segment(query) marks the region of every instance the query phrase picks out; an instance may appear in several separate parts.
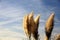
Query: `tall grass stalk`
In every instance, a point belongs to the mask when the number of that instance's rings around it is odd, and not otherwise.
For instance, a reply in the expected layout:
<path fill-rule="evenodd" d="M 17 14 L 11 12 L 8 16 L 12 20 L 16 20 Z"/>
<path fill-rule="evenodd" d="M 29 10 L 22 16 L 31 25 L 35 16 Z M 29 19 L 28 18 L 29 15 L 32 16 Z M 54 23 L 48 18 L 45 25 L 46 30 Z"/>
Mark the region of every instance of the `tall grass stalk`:
<path fill-rule="evenodd" d="M 45 40 L 49 40 L 51 36 L 52 31 L 54 26 L 54 13 L 52 13 L 49 17 L 46 22 L 45 29 L 45 31 L 46 35 Z"/>
<path fill-rule="evenodd" d="M 29 39 L 30 40 L 31 40 L 31 35 L 30 28 L 28 16 L 29 15 L 24 16 L 23 23 L 23 25 L 24 31 Z"/>
<path fill-rule="evenodd" d="M 35 22 L 34 30 L 35 29 L 33 33 L 33 36 L 35 40 L 38 40 L 38 35 L 39 37 L 38 33 L 39 21 L 40 16 L 39 15 L 35 18 L 34 22 Z"/>

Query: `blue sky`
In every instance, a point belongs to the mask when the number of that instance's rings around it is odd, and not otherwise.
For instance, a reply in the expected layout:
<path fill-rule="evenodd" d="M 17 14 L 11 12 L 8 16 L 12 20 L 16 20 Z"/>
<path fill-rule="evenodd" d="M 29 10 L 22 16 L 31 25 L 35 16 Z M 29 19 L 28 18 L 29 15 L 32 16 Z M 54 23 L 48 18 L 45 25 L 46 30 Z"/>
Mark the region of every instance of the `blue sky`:
<path fill-rule="evenodd" d="M 41 40 L 44 40 L 42 38 L 44 38 L 44 33 L 45 35 L 44 31 L 45 23 L 51 13 L 54 12 L 55 14 L 55 20 L 54 18 L 55 22 L 54 24 L 55 24 L 52 34 L 52 35 L 59 34 L 60 33 L 59 29 L 60 31 L 60 24 L 59 26 L 60 22 L 60 1 L 58 0 L 0 0 L 0 39 L 3 40 L 21 40 L 26 38 L 26 36 L 23 30 L 23 25 L 22 24 L 24 15 L 28 14 L 33 11 L 34 11 L 34 17 L 36 17 L 39 13 L 41 15 L 40 19 L 39 32 L 40 36 L 41 35 Z"/>

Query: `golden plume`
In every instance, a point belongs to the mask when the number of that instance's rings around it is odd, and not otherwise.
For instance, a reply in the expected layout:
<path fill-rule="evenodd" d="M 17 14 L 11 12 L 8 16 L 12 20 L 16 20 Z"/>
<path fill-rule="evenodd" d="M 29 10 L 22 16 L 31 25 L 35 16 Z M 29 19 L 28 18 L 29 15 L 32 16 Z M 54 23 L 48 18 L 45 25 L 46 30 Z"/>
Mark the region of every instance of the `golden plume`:
<path fill-rule="evenodd" d="M 30 30 L 29 19 L 27 14 L 25 17 L 24 15 L 23 24 L 24 31 L 29 38 L 30 39 L 31 34 Z"/>
<path fill-rule="evenodd" d="M 33 28 L 35 30 L 32 32 L 34 39 L 34 40 L 38 40 L 38 35 L 39 37 L 38 32 L 39 20 L 40 16 L 38 15 L 35 19 L 34 21 L 35 25 Z"/>
<path fill-rule="evenodd" d="M 46 35 L 45 40 L 49 40 L 50 37 L 53 29 L 54 23 L 54 13 L 52 13 L 49 17 L 46 22 L 45 29 L 45 31 Z"/>
<path fill-rule="evenodd" d="M 30 39 L 31 40 L 31 34 L 33 34 L 34 39 L 36 39 L 37 40 L 38 36 L 38 30 L 39 20 L 40 16 L 37 16 L 35 19 L 35 21 L 33 17 L 33 12 L 31 12 L 31 13 L 25 16 L 24 17 L 23 22 L 24 30 L 26 34 Z"/>

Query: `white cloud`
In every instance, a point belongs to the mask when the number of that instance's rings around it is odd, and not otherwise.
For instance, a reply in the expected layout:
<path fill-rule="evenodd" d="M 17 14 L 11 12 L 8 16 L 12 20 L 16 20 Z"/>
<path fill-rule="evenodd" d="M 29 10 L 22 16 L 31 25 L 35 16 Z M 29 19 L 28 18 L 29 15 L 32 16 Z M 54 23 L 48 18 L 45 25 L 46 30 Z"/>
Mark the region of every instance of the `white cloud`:
<path fill-rule="evenodd" d="M 56 18 L 55 18 L 55 22 L 58 22 L 59 24 L 60 20 Z"/>
<path fill-rule="evenodd" d="M 18 9 L 13 7 L 8 7 L 8 8 L 1 10 L 0 11 L 0 16 L 7 17 L 17 17 L 22 16 L 23 13 L 23 16 L 26 11 L 21 9 L 24 9 L 22 8 Z"/>
<path fill-rule="evenodd" d="M 8 26 L 8 28 L 2 25 L 6 25 L 7 26 L 6 24 L 12 23 L 17 21 L 21 21 L 21 19 L 23 19 L 23 17 L 27 11 L 22 7 L 17 8 L 17 7 L 11 6 L 10 5 L 3 2 L 0 4 L 0 20 L 5 19 L 6 18 L 6 20 L 0 21 L 0 38 L 1 40 L 22 40 L 22 37 L 23 39 L 27 37 L 24 35 L 24 33 L 23 34 L 21 32 L 17 32 L 15 31 L 16 28 L 17 30 L 22 30 L 22 27 L 19 27 L 18 25 L 17 26 L 14 25 L 14 26 L 12 26 L 12 29 L 10 28 L 10 26 Z M 13 31 L 12 29 L 14 29 Z M 1 19 L 1 18 L 3 18 Z M 3 5 L 2 4 L 3 4 Z M 8 19 L 8 20 L 7 20 Z M 18 27 L 17 26 L 18 26 Z"/>
<path fill-rule="evenodd" d="M 19 7 L 19 8 L 11 6 L 8 6 L 6 5 L 10 5 L 5 3 L 6 4 L 4 5 L 1 4 L 3 4 L 5 4 L 4 3 L 0 4 L 1 7 L 0 8 L 1 8 L 0 11 L 0 18 L 1 20 L 4 19 L 6 19 L 1 22 L 0 21 L 0 25 L 2 25 L 10 23 L 17 21 L 21 19 L 23 19 L 24 14 L 27 12 L 23 7 Z M 8 7 L 4 7 L 6 6 L 7 6 Z M 8 20 L 7 21 L 7 19 L 8 19 Z M 5 22 L 5 20 L 6 20 L 6 21 Z M 1 19 L 1 18 L 2 18 L 2 19 Z"/>
<path fill-rule="evenodd" d="M 17 40 L 19 39 L 20 40 L 23 38 L 23 39 L 27 37 L 23 35 L 25 34 L 23 34 L 18 32 L 10 31 L 9 29 L 5 28 L 0 28 L 0 39 L 3 40 L 9 40 L 7 39 L 11 40 L 9 39 L 14 40 L 14 39 Z"/>
<path fill-rule="evenodd" d="M 0 40 L 23 40 L 21 38 L 17 38 L 9 37 L 0 37 Z"/>
<path fill-rule="evenodd" d="M 46 20 L 40 19 L 40 22 L 46 22 Z"/>
<path fill-rule="evenodd" d="M 13 26 L 11 27 L 19 30 L 23 30 L 23 27 L 17 26 Z"/>
<path fill-rule="evenodd" d="M 16 18 L 11 20 L 0 22 L 0 26 L 6 24 L 11 23 L 22 19 L 20 18 Z"/>

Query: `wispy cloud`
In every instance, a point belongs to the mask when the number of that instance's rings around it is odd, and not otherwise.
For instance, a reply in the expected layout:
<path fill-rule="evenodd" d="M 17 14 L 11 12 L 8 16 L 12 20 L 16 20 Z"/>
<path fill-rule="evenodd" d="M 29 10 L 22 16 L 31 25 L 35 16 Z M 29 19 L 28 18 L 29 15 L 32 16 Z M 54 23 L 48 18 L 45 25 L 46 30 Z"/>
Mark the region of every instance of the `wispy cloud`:
<path fill-rule="evenodd" d="M 23 16 L 27 13 L 27 10 L 25 10 L 23 7 L 20 6 L 19 8 L 17 6 L 16 7 L 12 6 L 8 2 L 6 3 L 6 2 L 1 2 L 1 4 L 0 4 L 0 19 L 1 21 L 0 21 L 0 38 L 1 40 L 24 40 L 22 38 L 26 38 L 26 36 L 24 36 L 24 33 L 22 35 L 21 30 L 23 31 L 23 29 L 21 29 L 22 28 L 22 26 L 19 26 L 15 24 L 14 26 L 14 22 L 21 21 L 23 19 Z M 18 32 L 16 30 L 20 30 Z M 10 23 L 12 23 L 12 25 Z M 22 23 L 20 23 L 21 25 Z M 4 26 L 4 25 L 6 25 Z M 2 5 L 3 4 L 3 5 Z M 9 26 L 8 25 L 9 25 Z M 8 27 L 7 26 L 8 26 Z"/>
<path fill-rule="evenodd" d="M 20 20 L 20 16 L 19 18 L 16 18 L 11 20 L 0 22 L 0 26 L 6 24 L 14 22 Z M 21 17 L 21 19 L 22 19 L 22 18 Z"/>
<path fill-rule="evenodd" d="M 23 38 L 25 38 L 27 37 L 22 34 L 22 33 L 11 31 L 9 29 L 5 28 L 0 28 L 0 39 L 3 40 L 9 40 L 7 39 L 11 40 L 9 39 L 14 40 L 15 38 L 15 40 L 19 39 L 19 40 Z"/>

